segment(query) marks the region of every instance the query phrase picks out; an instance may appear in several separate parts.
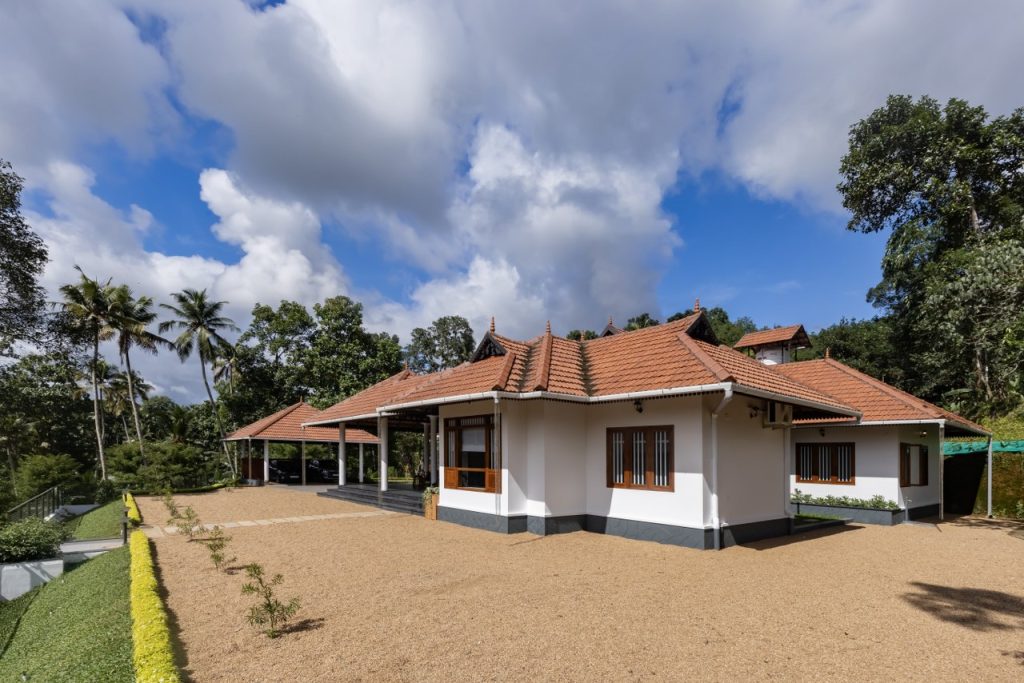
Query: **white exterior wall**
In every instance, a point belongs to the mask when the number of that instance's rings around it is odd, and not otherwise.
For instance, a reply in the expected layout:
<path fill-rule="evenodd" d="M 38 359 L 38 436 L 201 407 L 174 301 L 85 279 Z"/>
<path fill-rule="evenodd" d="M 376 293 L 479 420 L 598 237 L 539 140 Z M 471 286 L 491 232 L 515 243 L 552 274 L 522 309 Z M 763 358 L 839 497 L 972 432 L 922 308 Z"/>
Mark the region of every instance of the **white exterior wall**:
<path fill-rule="evenodd" d="M 898 426 L 868 426 L 796 428 L 792 430 L 792 452 L 791 459 L 793 469 L 790 473 L 791 491 L 799 490 L 803 493 L 818 497 L 836 496 L 867 499 L 880 494 L 888 500 L 899 502 L 898 476 L 899 472 L 898 437 Z M 832 443 L 836 442 L 853 442 L 855 451 L 855 484 L 848 485 L 796 482 L 797 445 L 801 443 Z"/>
<path fill-rule="evenodd" d="M 517 416 L 513 414 L 511 420 L 505 420 L 503 415 L 501 433 L 503 450 L 502 457 L 503 468 L 502 477 L 502 489 L 500 494 L 458 489 L 449 489 L 444 487 L 444 472 L 447 461 L 448 446 L 445 422 L 446 418 L 485 415 L 494 415 L 495 403 L 491 399 L 458 404 L 442 405 L 439 409 L 439 427 L 441 438 L 439 495 L 438 506 L 466 510 L 488 514 L 507 515 L 509 503 L 506 484 L 509 452 L 507 446 L 508 421 L 515 424 Z M 500 406 L 503 410 L 508 407 L 504 403 Z"/>
<path fill-rule="evenodd" d="M 893 459 L 896 463 L 896 485 L 899 490 L 899 506 L 913 508 L 940 503 L 940 466 L 941 453 L 939 447 L 938 424 L 916 424 L 914 425 L 901 425 L 896 428 L 898 432 L 898 443 L 893 446 Z M 899 487 L 898 471 L 899 451 L 899 443 L 926 445 L 928 449 L 928 486 Z M 912 463 L 914 472 L 917 473 L 917 463 Z"/>
<path fill-rule="evenodd" d="M 544 483 L 544 498 L 534 502 L 532 515 L 554 517 L 586 514 L 587 504 L 586 448 L 588 407 L 580 404 L 549 401 L 540 401 L 538 407 L 543 413 L 542 421 L 546 426 L 542 460 Z M 536 461 L 531 459 L 531 469 Z M 528 499 L 533 500 L 532 490 Z"/>
<path fill-rule="evenodd" d="M 705 442 L 703 436 L 701 396 L 693 396 L 643 401 L 644 413 L 636 413 L 632 402 L 604 404 L 593 404 L 587 408 L 586 431 L 586 512 L 591 515 L 698 528 L 704 528 L 704 491 L 703 460 Z M 654 426 L 672 425 L 674 429 L 674 492 L 608 488 L 607 483 L 607 429 L 611 427 Z"/>
<path fill-rule="evenodd" d="M 764 401 L 736 394 L 717 419 L 718 439 L 718 484 L 719 514 L 723 526 L 784 518 L 787 514 L 787 494 L 784 476 L 785 469 L 785 430 L 763 428 Z M 711 476 L 709 467 L 707 476 L 709 484 Z"/>

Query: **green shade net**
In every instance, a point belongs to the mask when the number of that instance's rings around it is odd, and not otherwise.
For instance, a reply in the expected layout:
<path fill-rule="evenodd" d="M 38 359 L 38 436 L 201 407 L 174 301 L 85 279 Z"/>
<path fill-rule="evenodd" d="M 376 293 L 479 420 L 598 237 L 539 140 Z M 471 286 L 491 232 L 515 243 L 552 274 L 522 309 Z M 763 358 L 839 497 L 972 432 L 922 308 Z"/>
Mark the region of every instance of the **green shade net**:
<path fill-rule="evenodd" d="M 944 441 L 944 455 L 948 456 L 961 454 L 980 453 L 987 453 L 988 445 L 988 440 L 978 440 L 974 441 Z M 993 451 L 1001 453 L 1024 453 L 1024 440 L 1004 441 L 995 440 L 993 443 Z"/>

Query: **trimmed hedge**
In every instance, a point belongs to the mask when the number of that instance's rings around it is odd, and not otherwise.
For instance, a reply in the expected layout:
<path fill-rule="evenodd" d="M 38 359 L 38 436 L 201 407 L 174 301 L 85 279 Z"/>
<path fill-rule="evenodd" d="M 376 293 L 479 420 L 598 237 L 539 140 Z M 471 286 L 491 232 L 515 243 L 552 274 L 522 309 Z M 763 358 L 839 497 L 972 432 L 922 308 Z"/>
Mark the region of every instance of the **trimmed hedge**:
<path fill-rule="evenodd" d="M 137 683 L 180 683 L 181 679 L 174 660 L 171 638 L 166 612 L 159 594 L 159 588 L 155 573 L 149 540 L 142 531 L 137 530 L 131 533 L 130 542 L 131 564 L 130 568 L 131 582 L 130 590 L 132 625 L 134 649 L 133 658 Z"/>
<path fill-rule="evenodd" d="M 128 509 L 128 521 L 134 526 L 139 526 L 142 522 L 142 517 L 133 495 L 127 492 L 124 496 L 124 501 L 125 505 Z"/>
<path fill-rule="evenodd" d="M 13 563 L 33 561 L 59 557 L 61 543 L 67 538 L 67 531 L 60 525 L 32 517 L 12 523 L 0 528 L 0 563 Z"/>

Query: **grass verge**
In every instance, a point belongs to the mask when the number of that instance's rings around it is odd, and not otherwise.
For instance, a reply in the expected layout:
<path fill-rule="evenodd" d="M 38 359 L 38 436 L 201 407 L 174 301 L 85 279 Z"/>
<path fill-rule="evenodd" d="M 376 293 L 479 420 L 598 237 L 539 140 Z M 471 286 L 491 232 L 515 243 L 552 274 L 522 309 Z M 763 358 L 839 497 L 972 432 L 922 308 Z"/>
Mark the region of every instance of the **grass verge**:
<path fill-rule="evenodd" d="M 73 540 L 88 540 L 120 537 L 123 506 L 121 501 L 117 499 L 76 518 L 67 523 Z"/>
<path fill-rule="evenodd" d="M 0 681 L 23 680 L 57 682 L 101 681 L 115 683 L 133 681 L 131 620 L 129 610 L 129 548 L 121 548 L 103 554 L 22 597 L 0 606 L 0 646 L 7 645 L 0 655 Z"/>

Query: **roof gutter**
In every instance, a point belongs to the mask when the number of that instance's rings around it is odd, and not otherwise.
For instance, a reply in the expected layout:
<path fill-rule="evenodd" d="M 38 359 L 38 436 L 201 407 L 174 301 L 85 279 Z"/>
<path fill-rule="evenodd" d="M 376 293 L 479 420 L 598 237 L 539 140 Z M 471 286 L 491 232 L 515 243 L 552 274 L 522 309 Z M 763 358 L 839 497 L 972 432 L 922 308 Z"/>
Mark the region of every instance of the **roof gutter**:
<path fill-rule="evenodd" d="M 321 426 L 333 426 L 339 423 L 360 420 L 367 420 L 371 419 L 376 420 L 378 416 L 378 412 L 374 412 L 361 415 L 340 417 L 338 418 L 331 418 L 324 420 L 317 420 L 300 423 L 302 427 Z"/>
<path fill-rule="evenodd" d="M 991 433 L 959 421 L 946 418 L 927 418 L 923 419 L 887 420 L 861 420 L 860 422 L 848 425 L 843 423 L 833 423 L 833 426 L 881 426 L 927 424 L 936 424 L 942 426 L 949 424 L 953 425 L 960 429 L 985 437 L 992 437 Z M 808 424 L 794 425 L 794 428 L 803 429 L 827 427 L 829 423 Z"/>
<path fill-rule="evenodd" d="M 858 419 L 862 416 L 861 412 L 851 408 L 842 407 L 794 397 L 736 384 L 736 392 L 748 395 L 787 403 L 852 417 Z"/>

